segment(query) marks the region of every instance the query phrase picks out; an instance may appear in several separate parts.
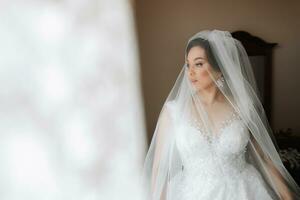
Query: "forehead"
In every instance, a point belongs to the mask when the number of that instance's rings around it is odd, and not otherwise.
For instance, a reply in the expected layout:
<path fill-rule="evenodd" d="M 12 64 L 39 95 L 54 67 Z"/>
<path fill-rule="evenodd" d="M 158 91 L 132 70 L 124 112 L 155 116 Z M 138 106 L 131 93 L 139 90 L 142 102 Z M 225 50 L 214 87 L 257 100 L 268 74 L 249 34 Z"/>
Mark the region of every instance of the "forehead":
<path fill-rule="evenodd" d="M 192 47 L 189 52 L 187 56 L 187 61 L 194 61 L 195 58 L 200 57 L 206 59 L 206 55 L 205 51 L 202 47 L 196 46 L 194 47 Z"/>

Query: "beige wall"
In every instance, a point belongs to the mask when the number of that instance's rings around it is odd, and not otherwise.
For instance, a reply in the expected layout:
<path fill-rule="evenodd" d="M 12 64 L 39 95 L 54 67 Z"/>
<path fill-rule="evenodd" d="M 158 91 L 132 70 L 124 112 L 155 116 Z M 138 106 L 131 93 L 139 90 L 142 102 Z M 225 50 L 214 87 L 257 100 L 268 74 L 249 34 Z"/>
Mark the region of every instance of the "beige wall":
<path fill-rule="evenodd" d="M 268 42 L 275 42 L 279 44 L 274 50 L 273 99 L 273 110 L 274 130 L 281 128 L 291 128 L 300 135 L 300 105 L 300 76 L 300 4 L 299 0 L 282 1 L 276 0 L 244 0 L 228 1 L 206 0 L 199 1 L 193 0 L 183 1 L 159 0 L 138 0 L 135 5 L 137 29 L 140 49 L 140 60 L 142 71 L 142 80 L 147 122 L 147 126 L 149 137 L 152 135 L 160 109 L 172 86 L 181 68 L 184 61 L 184 49 L 188 38 L 195 33 L 204 29 L 218 29 L 231 31 L 240 30 L 245 30 L 264 39 Z"/>

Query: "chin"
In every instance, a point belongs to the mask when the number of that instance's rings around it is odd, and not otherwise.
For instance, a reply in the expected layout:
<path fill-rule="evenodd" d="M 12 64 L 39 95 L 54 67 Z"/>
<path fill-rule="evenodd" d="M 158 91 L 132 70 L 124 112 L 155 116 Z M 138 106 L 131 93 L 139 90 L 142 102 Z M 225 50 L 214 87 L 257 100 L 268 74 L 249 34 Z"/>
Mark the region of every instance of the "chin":
<path fill-rule="evenodd" d="M 203 86 L 200 86 L 196 85 L 194 86 L 197 91 L 201 91 L 205 89 Z"/>

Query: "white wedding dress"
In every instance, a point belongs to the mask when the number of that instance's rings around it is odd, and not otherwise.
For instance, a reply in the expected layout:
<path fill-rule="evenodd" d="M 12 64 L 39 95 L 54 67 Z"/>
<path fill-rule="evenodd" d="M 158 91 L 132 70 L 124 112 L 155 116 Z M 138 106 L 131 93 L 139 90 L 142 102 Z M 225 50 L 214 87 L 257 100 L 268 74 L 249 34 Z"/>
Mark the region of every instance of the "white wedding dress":
<path fill-rule="evenodd" d="M 231 116 L 222 123 L 222 128 L 209 140 L 198 127 L 190 123 L 183 122 L 176 125 L 175 130 L 177 135 L 175 144 L 183 163 L 182 170 L 183 172 L 171 179 L 170 187 L 177 193 L 170 200 L 269 200 L 273 199 L 267 190 L 266 185 L 261 176 L 254 166 L 247 162 L 245 158 L 248 143 L 250 136 L 247 130 L 236 113 L 232 112 Z M 173 113 L 176 109 L 171 109 Z"/>

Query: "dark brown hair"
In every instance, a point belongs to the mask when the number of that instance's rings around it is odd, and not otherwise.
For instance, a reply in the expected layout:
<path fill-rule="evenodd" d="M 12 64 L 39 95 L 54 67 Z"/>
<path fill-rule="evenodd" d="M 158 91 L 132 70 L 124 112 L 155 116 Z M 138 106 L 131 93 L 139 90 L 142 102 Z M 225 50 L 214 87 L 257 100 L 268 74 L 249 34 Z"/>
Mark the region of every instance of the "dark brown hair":
<path fill-rule="evenodd" d="M 209 41 L 206 40 L 201 38 L 196 38 L 192 40 L 188 43 L 188 44 L 186 48 L 186 55 L 188 55 L 188 54 L 191 49 L 192 48 L 196 46 L 203 48 L 205 51 L 208 61 L 215 71 L 220 71 L 220 68 L 215 57 L 212 52 L 209 42 Z"/>

